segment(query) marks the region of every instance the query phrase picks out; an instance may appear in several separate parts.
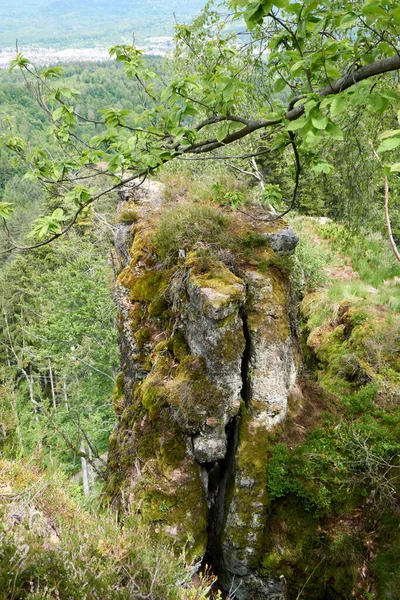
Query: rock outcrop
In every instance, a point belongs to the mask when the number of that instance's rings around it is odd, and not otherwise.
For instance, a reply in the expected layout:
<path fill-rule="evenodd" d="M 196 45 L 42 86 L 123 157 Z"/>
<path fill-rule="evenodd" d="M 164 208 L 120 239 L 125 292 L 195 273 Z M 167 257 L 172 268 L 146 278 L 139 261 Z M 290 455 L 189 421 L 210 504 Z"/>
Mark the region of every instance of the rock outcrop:
<path fill-rule="evenodd" d="M 262 575 L 260 568 L 268 508 L 266 473 L 269 431 L 286 419 L 289 395 L 295 384 L 298 361 L 297 341 L 291 318 L 291 292 L 285 261 L 295 248 L 297 238 L 283 221 L 270 223 L 206 206 L 202 217 L 201 208 L 184 203 L 168 205 L 162 202 L 162 189 L 152 184 L 149 190 L 129 200 L 135 207 L 135 221 L 121 223 L 116 245 L 123 268 L 118 277 L 116 291 L 120 317 L 121 375 L 113 398 L 119 422 L 110 440 L 109 463 L 112 474 L 106 490 L 114 501 L 140 513 L 156 532 L 162 529 L 171 537 L 177 548 L 184 548 L 190 560 L 201 561 L 206 554 L 215 566 L 222 586 L 227 589 L 234 585 L 238 600 L 276 597 L 282 590 L 280 578 Z M 202 232 L 198 239 L 193 239 L 193 228 Z M 126 199 L 120 202 L 120 210 L 126 210 Z"/>

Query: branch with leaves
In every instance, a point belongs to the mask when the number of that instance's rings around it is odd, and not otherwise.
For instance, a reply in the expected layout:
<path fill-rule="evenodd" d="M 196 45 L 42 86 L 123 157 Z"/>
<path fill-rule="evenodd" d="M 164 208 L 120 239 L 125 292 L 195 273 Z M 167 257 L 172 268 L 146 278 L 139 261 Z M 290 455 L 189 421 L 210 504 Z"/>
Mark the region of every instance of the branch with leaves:
<path fill-rule="evenodd" d="M 75 108 L 79 92 L 63 85 L 59 68 L 37 71 L 19 51 L 9 68 L 19 68 L 51 123 L 53 134 L 61 149 L 57 157 L 50 156 L 45 150 L 33 147 L 15 135 L 10 128 L 2 135 L 2 142 L 26 164 L 29 177 L 38 179 L 47 189 L 53 188 L 64 198 L 68 211 L 57 209 L 49 216 L 41 216 L 33 225 L 31 236 L 39 241 L 33 246 L 21 247 L 10 238 L 6 251 L 36 247 L 46 244 L 67 233 L 86 209 L 102 196 L 133 180 L 139 181 L 174 159 L 221 159 L 220 149 L 232 148 L 229 159 L 234 161 L 243 140 L 251 140 L 250 160 L 268 136 L 269 149 L 284 152 L 290 145 L 294 154 L 293 193 L 289 208 L 295 206 L 302 161 L 312 162 L 315 173 L 330 173 L 332 166 L 319 158 L 318 147 L 326 137 L 338 142 L 343 139 L 341 117 L 356 107 L 382 114 L 390 105 L 400 105 L 400 97 L 391 84 L 400 67 L 400 50 L 398 43 L 400 28 L 399 10 L 394 0 L 389 0 L 384 5 L 358 0 L 346 8 L 338 1 L 317 5 L 311 0 L 293 3 L 288 0 L 229 0 L 230 17 L 225 18 L 209 4 L 192 25 L 177 25 L 175 73 L 166 85 L 154 69 L 148 67 L 141 50 L 126 44 L 112 47 L 109 53 L 124 65 L 127 76 L 134 79 L 150 103 L 139 115 L 132 110 L 108 107 L 101 111 L 102 119 L 88 119 Z M 389 133 L 377 151 L 387 151 L 400 145 L 400 135 L 398 130 Z M 90 179 L 95 183 L 103 171 L 112 180 L 104 188 L 86 187 L 85 180 Z M 87 139 L 80 128 L 87 122 L 95 123 L 102 131 Z M 3 202 L 0 215 L 5 220 L 9 218 L 12 207 Z"/>

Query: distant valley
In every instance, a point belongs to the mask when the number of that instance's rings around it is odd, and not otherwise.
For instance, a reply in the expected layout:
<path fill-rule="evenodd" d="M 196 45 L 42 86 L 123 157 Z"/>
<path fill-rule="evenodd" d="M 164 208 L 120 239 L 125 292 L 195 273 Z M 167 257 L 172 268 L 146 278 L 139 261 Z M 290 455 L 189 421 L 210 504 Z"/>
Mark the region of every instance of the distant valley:
<path fill-rule="evenodd" d="M 110 57 L 107 45 L 90 47 L 68 47 L 64 48 L 28 46 L 20 48 L 24 55 L 37 66 L 43 66 L 54 65 L 58 63 L 87 62 L 102 62 L 110 60 Z M 172 47 L 172 42 L 173 38 L 168 36 L 152 38 L 145 39 L 143 44 L 138 44 L 148 56 L 164 56 Z M 0 51 L 0 69 L 8 69 L 10 62 L 16 53 L 16 48 L 9 47 Z"/>
<path fill-rule="evenodd" d="M 106 48 L 111 45 L 131 41 L 133 33 L 138 44 L 147 46 L 149 38 L 172 37 L 175 20 L 183 21 L 191 18 L 205 6 L 205 0 L 171 0 L 167 3 L 157 0 L 88 0 L 84 3 L 80 0 L 15 0 L 12 4 L 0 3 L 0 50 L 14 48 L 17 39 L 21 48 L 34 47 L 61 50 L 68 48 Z"/>

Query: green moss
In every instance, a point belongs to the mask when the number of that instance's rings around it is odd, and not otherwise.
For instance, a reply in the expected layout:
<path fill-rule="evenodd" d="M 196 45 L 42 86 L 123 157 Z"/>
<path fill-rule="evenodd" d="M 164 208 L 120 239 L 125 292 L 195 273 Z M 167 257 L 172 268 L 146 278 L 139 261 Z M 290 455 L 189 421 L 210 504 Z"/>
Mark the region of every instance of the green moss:
<path fill-rule="evenodd" d="M 154 297 L 160 295 L 160 289 L 165 281 L 165 274 L 155 271 L 149 271 L 144 274 L 133 279 L 129 284 L 131 301 L 150 302 L 154 299 Z"/>
<path fill-rule="evenodd" d="M 149 339 L 151 335 L 151 333 L 148 327 L 142 327 L 136 331 L 134 335 L 137 345 L 139 349 L 143 347 L 143 346 Z"/>
<path fill-rule="evenodd" d="M 134 202 L 125 202 L 122 207 L 117 216 L 117 221 L 120 223 L 132 223 L 138 221 L 138 216 L 137 207 Z"/>
<path fill-rule="evenodd" d="M 290 334 L 290 326 L 287 308 L 289 293 L 289 284 L 287 278 L 283 277 L 281 273 L 273 268 L 269 268 L 268 273 L 260 280 L 257 279 L 249 281 L 248 288 L 248 294 L 246 306 L 247 323 L 251 334 L 260 334 L 267 341 L 284 343 Z"/>
<path fill-rule="evenodd" d="M 215 361 L 220 361 L 221 364 L 235 362 L 240 363 L 245 347 L 245 340 L 243 332 L 239 331 L 236 328 L 231 330 L 227 329 L 219 340 L 214 353 Z"/>
<path fill-rule="evenodd" d="M 205 551 L 207 540 L 207 507 L 203 487 L 197 466 L 192 458 L 188 456 L 186 437 L 181 428 L 172 417 L 170 411 L 157 395 L 159 389 L 153 380 L 152 384 L 143 384 L 137 393 L 138 398 L 134 422 L 131 425 L 133 436 L 127 436 L 126 439 L 119 438 L 119 464 L 127 474 L 135 463 L 141 465 L 141 476 L 134 484 L 134 499 L 144 523 L 151 526 L 155 537 L 159 536 L 159 526 L 171 533 L 177 553 L 186 548 L 188 559 L 198 559 Z M 158 408 L 150 418 L 150 413 L 156 404 Z M 129 477 L 121 487 L 129 486 Z"/>
<path fill-rule="evenodd" d="M 129 311 L 129 323 L 132 330 L 135 331 L 140 325 L 146 314 L 144 309 L 140 302 L 135 302 L 132 307 Z"/>
<path fill-rule="evenodd" d="M 190 431 L 196 431 L 201 424 L 211 415 L 217 418 L 222 418 L 225 408 L 223 397 L 223 393 L 208 378 L 204 361 L 201 357 L 188 356 L 184 357 L 177 369 L 173 379 L 167 385 L 167 401 L 174 410 L 176 415 L 184 428 Z"/>
<path fill-rule="evenodd" d="M 178 332 L 169 342 L 169 346 L 172 351 L 175 358 L 181 363 L 190 353 L 190 351 L 185 338 L 182 332 Z"/>
<path fill-rule="evenodd" d="M 134 281 L 135 277 L 130 267 L 125 267 L 119 275 L 118 278 L 118 282 L 123 286 L 127 288 L 130 288 Z"/>
<path fill-rule="evenodd" d="M 311 332 L 307 341 L 319 362 L 320 370 L 319 374 L 321 383 L 330 390 L 341 395 L 355 392 L 360 388 L 371 382 L 380 385 L 385 381 L 385 385 L 394 390 L 398 385 L 400 370 L 399 354 L 394 339 L 395 332 L 400 330 L 400 325 L 397 319 L 392 320 L 384 307 L 380 306 L 361 306 L 355 305 L 347 299 L 340 304 L 336 320 L 315 328 L 310 327 L 313 320 L 313 306 L 315 311 L 315 302 L 309 301 L 309 308 L 303 303 Z"/>
<path fill-rule="evenodd" d="M 115 386 L 111 398 L 113 405 L 114 410 L 117 415 L 121 415 L 125 407 L 124 384 L 124 376 L 122 372 L 117 374 Z"/>
<path fill-rule="evenodd" d="M 163 294 L 153 299 L 148 308 L 148 315 L 151 317 L 159 317 L 163 315 L 168 308 L 168 303 Z"/>
<path fill-rule="evenodd" d="M 135 233 L 133 243 L 130 251 L 131 261 L 130 266 L 135 267 L 139 262 L 151 266 L 154 264 L 154 254 L 155 250 L 152 242 L 153 236 L 152 230 L 154 226 L 150 226 L 150 224 L 144 221 L 137 227 L 135 227 Z"/>
<path fill-rule="evenodd" d="M 157 413 L 160 409 L 162 405 L 169 401 L 169 395 L 167 385 L 165 380 L 169 375 L 171 367 L 171 361 L 169 357 L 163 354 L 159 354 L 155 359 L 155 363 L 152 370 L 142 383 L 137 386 L 135 393 L 135 397 L 137 400 L 148 413 L 148 416 L 151 421 L 157 418 Z"/>

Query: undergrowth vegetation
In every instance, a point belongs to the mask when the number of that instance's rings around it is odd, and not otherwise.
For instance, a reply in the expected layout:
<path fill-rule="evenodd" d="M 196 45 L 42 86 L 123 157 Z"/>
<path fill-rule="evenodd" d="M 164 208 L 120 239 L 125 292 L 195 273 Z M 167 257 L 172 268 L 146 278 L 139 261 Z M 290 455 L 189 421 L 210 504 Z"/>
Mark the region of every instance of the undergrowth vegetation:
<path fill-rule="evenodd" d="M 119 525 L 117 515 L 105 509 L 94 514 L 78 507 L 65 490 L 68 485 L 65 478 L 55 472 L 44 474 L 21 463 L 0 460 L 0 596 L 2 600 L 45 600 L 131 600 L 147 598 L 154 600 L 200 600 L 205 598 L 214 579 L 207 573 L 196 588 L 192 586 L 190 570 L 185 567 L 184 556 L 176 556 L 160 535 L 156 541 L 149 538 L 147 529 L 141 526 L 139 519 L 132 515 Z"/>
<path fill-rule="evenodd" d="M 373 233 L 362 229 L 357 232 L 353 232 L 339 223 L 330 222 L 318 227 L 318 234 L 323 237 L 329 240 L 332 248 L 339 251 L 350 258 L 354 269 L 357 271 L 362 280 L 378 288 L 382 283 L 395 277 L 400 277 L 400 265 L 394 256 L 389 243 L 380 233 Z"/>
<path fill-rule="evenodd" d="M 378 235 L 367 238 L 348 233 L 343 226 L 331 223 L 321 225 L 318 220 L 294 218 L 293 225 L 305 235 L 307 247 L 305 256 L 299 255 L 300 267 L 310 265 L 310 277 L 319 283 L 314 286 L 305 279 L 303 290 L 307 291 L 301 306 L 303 340 L 309 375 L 334 395 L 313 397 L 306 389 L 304 404 L 291 409 L 287 423 L 276 430 L 270 439 L 270 456 L 267 466 L 269 495 L 272 502 L 271 520 L 267 527 L 265 571 L 280 569 L 296 590 L 290 598 L 325 598 L 339 592 L 345 598 L 376 599 L 398 598 L 400 576 L 398 557 L 400 548 L 398 533 L 400 477 L 399 401 L 400 379 L 400 317 L 392 308 L 400 269 L 390 255 L 386 242 Z M 282 553 L 276 553 L 276 543 L 282 544 Z M 304 572 L 310 573 L 304 581 Z"/>

